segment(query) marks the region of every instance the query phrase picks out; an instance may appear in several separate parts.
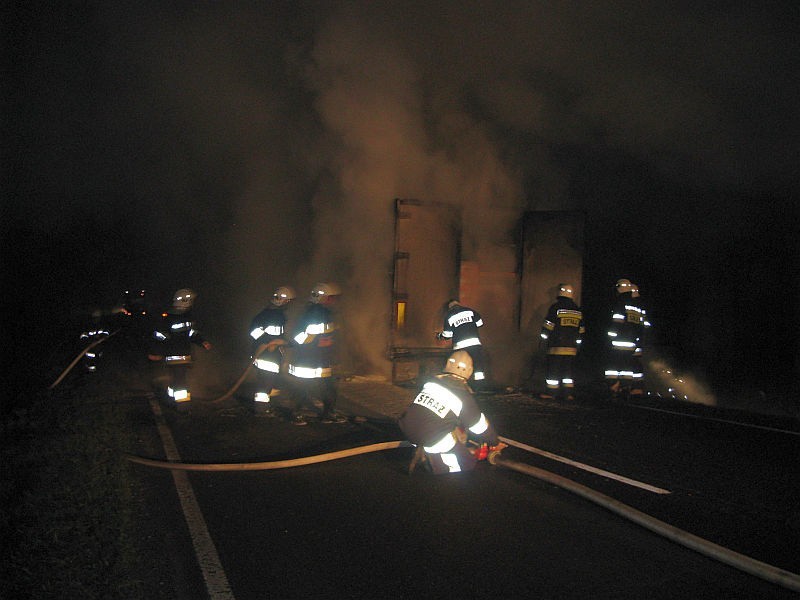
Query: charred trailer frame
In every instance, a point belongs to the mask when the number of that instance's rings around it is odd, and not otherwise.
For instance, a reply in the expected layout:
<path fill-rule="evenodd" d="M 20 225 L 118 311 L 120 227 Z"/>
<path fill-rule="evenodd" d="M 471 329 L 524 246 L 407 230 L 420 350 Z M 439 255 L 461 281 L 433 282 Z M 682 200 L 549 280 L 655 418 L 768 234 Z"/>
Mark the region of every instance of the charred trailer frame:
<path fill-rule="evenodd" d="M 411 384 L 427 374 L 439 371 L 450 351 L 449 344 L 436 340 L 436 332 L 442 328 L 443 308 L 449 299 L 456 298 L 478 311 L 486 322 L 480 333 L 489 358 L 489 376 L 496 386 L 535 388 L 542 379 L 539 342 L 539 332 L 548 307 L 554 301 L 558 283 L 569 282 L 574 286 L 576 302 L 580 304 L 583 268 L 583 213 L 571 211 L 534 211 L 515 217 L 516 225 L 507 242 L 500 241 L 488 252 L 469 257 L 462 256 L 462 214 L 459 207 L 447 203 L 396 198 L 392 302 L 389 349 L 393 384 Z"/>

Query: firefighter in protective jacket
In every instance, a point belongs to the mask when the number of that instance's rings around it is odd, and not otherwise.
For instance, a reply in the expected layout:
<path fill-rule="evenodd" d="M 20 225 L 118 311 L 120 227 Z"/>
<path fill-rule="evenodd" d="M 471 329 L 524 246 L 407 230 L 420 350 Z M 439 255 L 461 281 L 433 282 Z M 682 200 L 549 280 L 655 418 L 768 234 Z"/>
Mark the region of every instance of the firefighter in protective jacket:
<path fill-rule="evenodd" d="M 93 311 L 87 327 L 80 333 L 80 342 L 86 346 L 94 346 L 86 350 L 82 359 L 83 365 L 86 372 L 93 373 L 97 371 L 102 354 L 102 350 L 96 347 L 105 339 L 109 337 L 110 333 L 103 317 L 103 312 L 99 309 Z"/>
<path fill-rule="evenodd" d="M 171 307 L 163 314 L 153 334 L 155 345 L 148 358 L 155 361 L 163 360 L 168 370 L 169 378 L 167 394 L 179 406 L 188 406 L 191 396 L 188 384 L 188 371 L 192 363 L 192 344 L 201 346 L 207 350 L 211 350 L 211 344 L 203 338 L 197 327 L 191 312 L 197 294 L 191 289 L 183 288 L 175 291 Z"/>
<path fill-rule="evenodd" d="M 640 347 L 645 320 L 645 314 L 638 297 L 634 298 L 634 292 L 639 289 L 628 279 L 619 279 L 616 283 L 616 301 L 612 310 L 611 323 L 608 330 L 609 353 L 605 376 L 611 392 L 614 397 L 631 391 L 632 387 L 640 387 L 639 381 L 643 379 L 643 372 L 637 351 Z"/>
<path fill-rule="evenodd" d="M 544 398 L 551 398 L 560 394 L 565 395 L 567 400 L 574 400 L 574 362 L 585 331 L 582 311 L 573 300 L 574 294 L 573 288 L 569 283 L 560 283 L 556 302 L 550 306 L 541 330 L 541 337 L 547 345 L 546 382 L 547 393 L 540 395 Z"/>
<path fill-rule="evenodd" d="M 407 439 L 418 447 L 410 471 L 424 458 L 434 474 L 454 473 L 473 470 L 479 458 L 475 449 L 491 445 L 491 452 L 499 452 L 506 446 L 499 442 L 498 435 L 478 406 L 467 382 L 472 374 L 472 359 L 466 351 L 462 350 L 453 353 L 448 359 L 442 372 L 426 382 L 398 421 L 400 427 Z"/>
<path fill-rule="evenodd" d="M 480 337 L 479 328 L 483 326 L 482 316 L 475 310 L 461 304 L 456 300 L 449 300 L 445 308 L 443 330 L 436 336 L 440 339 L 452 340 L 452 351 L 465 350 L 472 358 L 473 372 L 470 378 L 471 385 L 476 392 L 484 388 L 487 375 L 485 354 Z"/>
<path fill-rule="evenodd" d="M 285 311 L 288 305 L 295 297 L 295 292 L 291 287 L 281 286 L 274 291 L 270 304 L 255 316 L 251 322 L 250 333 L 253 343 L 252 355 L 257 374 L 257 386 L 254 395 L 254 407 L 256 414 L 267 416 L 275 416 L 271 402 L 280 392 L 280 378 L 283 353 L 286 342 L 284 335 L 287 318 Z"/>
<path fill-rule="evenodd" d="M 341 294 L 340 288 L 334 283 L 319 283 L 312 289 L 310 301 L 302 315 L 298 319 L 293 338 L 293 354 L 288 366 L 288 371 L 295 396 L 296 395 L 293 422 L 297 425 L 305 425 L 306 421 L 299 411 L 300 405 L 307 405 L 315 398 L 322 402 L 323 408 L 320 420 L 327 423 L 345 422 L 345 418 L 336 412 L 337 391 L 335 384 L 336 347 L 338 326 L 334 308 Z"/>
<path fill-rule="evenodd" d="M 646 311 L 641 301 L 638 284 L 633 283 L 632 286 L 631 298 L 634 304 L 641 310 L 639 340 L 633 354 L 633 378 L 630 391 L 630 395 L 644 395 L 644 369 L 642 359 L 644 353 L 643 349 L 647 341 L 647 332 L 651 325 Z"/>

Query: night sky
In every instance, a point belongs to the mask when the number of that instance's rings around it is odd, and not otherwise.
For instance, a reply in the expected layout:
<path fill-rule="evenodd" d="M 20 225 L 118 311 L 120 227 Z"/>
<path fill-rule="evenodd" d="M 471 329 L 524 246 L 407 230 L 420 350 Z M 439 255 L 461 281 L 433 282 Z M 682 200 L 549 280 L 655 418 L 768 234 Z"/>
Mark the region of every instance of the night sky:
<path fill-rule="evenodd" d="M 492 210 L 583 210 L 587 216 L 583 302 L 591 327 L 603 329 L 615 279 L 626 276 L 639 284 L 656 326 L 657 343 L 675 349 L 682 365 L 715 382 L 737 381 L 756 389 L 793 385 L 800 379 L 798 251 L 800 7 L 796 2 L 333 2 L 33 2 L 3 4 L 3 333 L 14 360 L 30 373 L 82 315 L 96 306 L 111 306 L 123 289 L 145 287 L 162 302 L 184 285 L 199 291 L 198 312 L 221 355 L 240 353 L 250 319 L 278 285 L 294 285 L 303 299 L 315 280 L 338 280 L 348 292 L 344 309 L 352 315 L 371 303 L 388 307 L 386 293 L 394 197 L 446 201 L 464 207 L 468 245 L 478 257 L 504 236 L 508 225 Z M 354 338 L 370 351 L 383 348 L 369 334 L 386 316 L 381 310 L 353 324 Z"/>

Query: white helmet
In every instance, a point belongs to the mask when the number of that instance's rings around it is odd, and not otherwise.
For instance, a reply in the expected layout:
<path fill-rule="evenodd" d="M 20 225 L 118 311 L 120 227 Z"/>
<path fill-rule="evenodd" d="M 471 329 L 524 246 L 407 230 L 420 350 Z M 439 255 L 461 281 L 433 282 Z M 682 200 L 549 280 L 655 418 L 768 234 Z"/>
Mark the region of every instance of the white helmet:
<path fill-rule="evenodd" d="M 616 290 L 618 294 L 628 293 L 633 291 L 634 284 L 632 284 L 630 280 L 626 279 L 620 279 L 615 283 Z"/>
<path fill-rule="evenodd" d="M 444 368 L 444 372 L 456 375 L 465 379 L 469 379 L 473 373 L 473 362 L 471 357 L 465 350 L 459 350 L 450 355 L 448 358 Z"/>
<path fill-rule="evenodd" d="M 183 288 L 176 291 L 173 297 L 172 306 L 177 312 L 184 312 L 188 310 L 192 307 L 196 297 L 196 293 L 192 290 L 187 288 Z"/>
<path fill-rule="evenodd" d="M 558 296 L 573 299 L 573 288 L 571 284 L 565 283 L 559 283 L 559 289 Z"/>
<path fill-rule="evenodd" d="M 334 283 L 319 283 L 314 286 L 311 293 L 310 300 L 313 303 L 325 303 L 328 298 L 341 295 L 341 289 Z"/>
<path fill-rule="evenodd" d="M 277 288 L 274 292 L 271 300 L 272 304 L 278 307 L 283 306 L 287 304 L 296 297 L 294 289 L 290 287 L 286 286 L 282 286 Z"/>

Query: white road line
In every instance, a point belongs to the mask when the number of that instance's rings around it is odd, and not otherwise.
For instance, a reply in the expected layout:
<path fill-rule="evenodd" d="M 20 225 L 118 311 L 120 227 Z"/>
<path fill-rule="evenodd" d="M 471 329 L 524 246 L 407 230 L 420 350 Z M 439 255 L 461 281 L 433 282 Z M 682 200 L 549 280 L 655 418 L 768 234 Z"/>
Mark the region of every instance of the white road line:
<path fill-rule="evenodd" d="M 509 445 L 561 462 L 565 463 L 596 474 L 636 487 L 658 494 L 671 494 L 669 490 L 663 489 L 610 472 L 551 453 L 508 438 L 498 437 L 501 441 Z"/>
<path fill-rule="evenodd" d="M 215 546 L 209 533 L 186 471 L 171 470 L 173 478 L 193 544 L 196 556 L 211 600 L 235 600 Z M 181 458 L 171 433 L 163 417 L 160 405 L 156 399 L 150 398 L 150 406 L 155 416 L 157 428 L 168 460 L 174 462 L 180 462 Z"/>
<path fill-rule="evenodd" d="M 800 432 L 789 430 L 758 425 L 731 420 L 722 419 L 689 414 L 677 411 L 673 411 L 633 404 L 629 405 L 637 408 L 676 415 L 686 417 L 704 420 L 715 421 L 730 424 L 776 432 L 783 433 L 791 435 L 800 436 Z"/>

